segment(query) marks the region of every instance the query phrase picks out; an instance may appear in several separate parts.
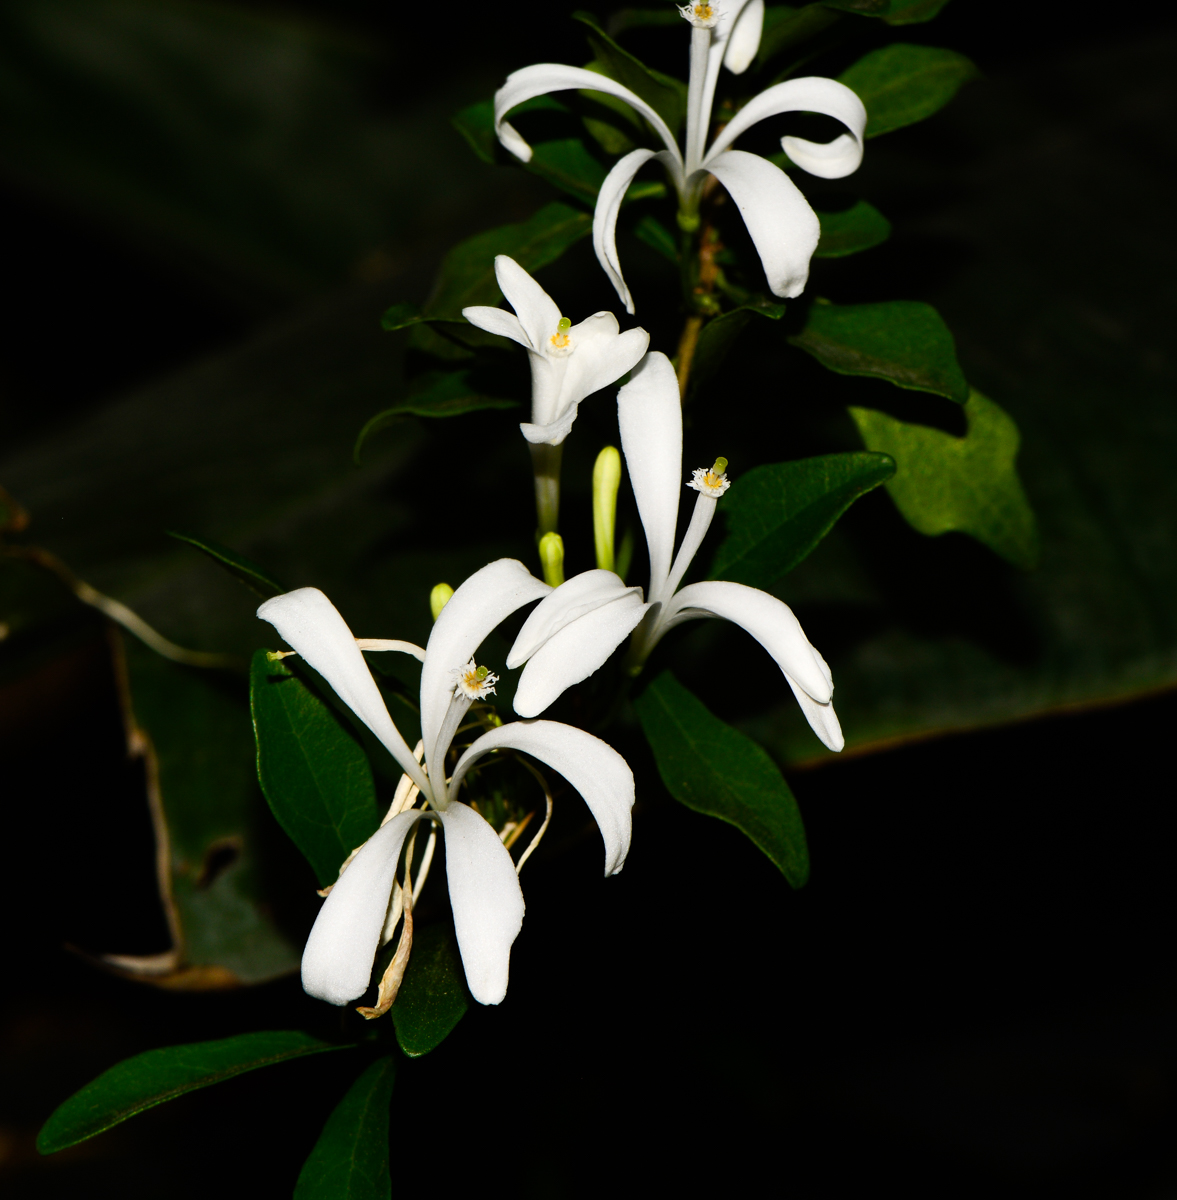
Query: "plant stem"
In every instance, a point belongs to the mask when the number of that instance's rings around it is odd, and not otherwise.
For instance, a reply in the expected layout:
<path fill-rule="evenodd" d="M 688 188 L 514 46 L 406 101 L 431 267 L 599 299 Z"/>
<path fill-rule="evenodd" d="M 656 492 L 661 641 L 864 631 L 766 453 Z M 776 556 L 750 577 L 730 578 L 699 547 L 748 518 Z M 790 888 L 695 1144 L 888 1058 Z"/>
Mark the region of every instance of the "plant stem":
<path fill-rule="evenodd" d="M 539 537 L 549 533 L 557 532 L 560 494 L 560 473 L 562 453 L 562 445 L 533 444 L 530 447 L 533 465 Z"/>
<path fill-rule="evenodd" d="M 677 373 L 680 395 L 680 405 L 685 401 L 691 368 L 704 318 L 697 314 L 692 314 L 687 317 L 679 340 L 677 352 Z"/>

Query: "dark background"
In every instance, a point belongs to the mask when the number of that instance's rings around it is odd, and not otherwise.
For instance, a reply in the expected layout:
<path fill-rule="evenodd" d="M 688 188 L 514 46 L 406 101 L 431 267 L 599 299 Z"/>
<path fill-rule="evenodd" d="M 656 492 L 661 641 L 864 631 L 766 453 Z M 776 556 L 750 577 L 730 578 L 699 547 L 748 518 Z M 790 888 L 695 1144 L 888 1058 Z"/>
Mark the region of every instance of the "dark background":
<path fill-rule="evenodd" d="M 1172 963 L 1174 817 L 1168 764 L 1177 699 L 1164 697 L 931 742 L 792 776 L 812 842 L 813 881 L 797 894 L 740 834 L 649 792 L 635 819 L 634 851 L 621 878 L 599 880 L 599 844 L 570 821 L 526 873 L 528 919 L 513 956 L 510 994 L 502 1009 L 473 1011 L 433 1056 L 401 1066 L 393 1113 L 393 1190 L 497 1184 L 531 1196 L 575 1195 L 626 1186 L 776 1190 L 823 1197 L 886 1183 L 916 1195 L 1173 1197 L 1177 982 Z M 288 980 L 250 991 L 208 995 L 165 994 L 105 976 L 63 947 L 156 949 L 164 935 L 152 897 L 151 842 L 135 767 L 127 766 L 102 631 L 94 632 L 63 668 L 2 699 L 7 833 L 7 978 L 1 999 L 0 1180 L 7 1196 L 287 1194 L 323 1120 L 355 1073 L 343 1054 L 275 1068 L 181 1099 L 46 1161 L 32 1148 L 37 1128 L 60 1100 L 117 1060 L 147 1048 L 268 1027 L 330 1032 L 338 1018 Z M 23 437 L 249 335 L 310 297 L 249 294 L 13 177 L 3 193 L 11 308 L 0 358 L 8 437 Z M 330 19 L 391 48 L 384 97 L 452 89 L 464 103 L 513 67 L 551 57 L 562 22 L 546 4 L 466 14 L 427 30 L 427 13 L 354 3 L 332 6 Z M 1133 51 L 1175 33 L 1157 6 L 1034 20 L 957 0 L 919 37 L 969 53 L 993 81 L 1032 89 L 1043 62 L 1130 62 Z M 944 267 L 932 251 L 908 261 L 904 295 Z M 465 229 L 419 248 L 426 260 Z M 1117 87 L 1115 75 L 1092 73 L 1093 89 Z M 291 8 L 317 21 L 326 10 L 310 3 Z"/>

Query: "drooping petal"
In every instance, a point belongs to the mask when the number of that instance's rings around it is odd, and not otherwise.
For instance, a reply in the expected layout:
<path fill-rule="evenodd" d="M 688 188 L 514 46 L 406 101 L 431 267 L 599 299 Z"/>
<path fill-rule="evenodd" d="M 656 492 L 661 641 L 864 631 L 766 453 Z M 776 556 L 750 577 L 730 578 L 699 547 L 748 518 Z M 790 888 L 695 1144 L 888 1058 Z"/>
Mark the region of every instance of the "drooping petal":
<path fill-rule="evenodd" d="M 664 631 L 690 617 L 689 610 L 699 610 L 728 620 L 744 628 L 767 650 L 785 675 L 795 682 L 819 704 L 830 703 L 832 687 L 792 610 L 780 600 L 761 590 L 728 581 L 707 581 L 689 585 L 675 594 L 665 609 Z"/>
<path fill-rule="evenodd" d="M 328 598 L 319 589 L 307 587 L 267 599 L 257 610 L 258 617 L 271 623 L 282 637 L 332 688 L 340 698 L 376 736 L 402 768 L 419 787 L 426 787 L 422 771 L 390 716 L 367 664 L 350 629 Z"/>
<path fill-rule="evenodd" d="M 677 378 L 668 358 L 660 352 L 650 352 L 635 371 L 630 382 L 618 391 L 618 414 L 622 446 L 637 506 L 647 541 L 651 567 L 651 580 L 647 598 L 651 603 L 663 599 L 661 592 L 669 571 L 673 553 L 679 501 L 682 452 L 682 417 Z"/>
<path fill-rule="evenodd" d="M 723 62 L 727 69 L 736 74 L 742 74 L 752 62 L 758 51 L 763 29 L 764 13 L 764 0 L 748 0 L 733 21 L 731 31 L 727 39 Z"/>
<path fill-rule="evenodd" d="M 413 643 L 395 639 L 376 639 L 360 638 L 355 640 L 360 651 L 379 652 L 395 652 L 406 653 L 423 663 L 425 656 L 425 649 Z"/>
<path fill-rule="evenodd" d="M 626 102 L 647 120 L 673 154 L 679 155 L 673 136 L 660 115 L 632 91 L 608 77 L 586 69 L 562 64 L 532 64 L 513 72 L 495 95 L 495 132 L 502 144 L 521 161 L 529 162 L 532 154 L 531 147 L 504 118 L 507 113 L 520 104 L 537 96 L 563 90 L 593 90 L 612 95 Z"/>
<path fill-rule="evenodd" d="M 834 80 L 821 77 L 804 77 L 772 86 L 749 101 L 724 128 L 708 151 L 702 165 L 710 171 L 711 160 L 724 152 L 739 136 L 756 123 L 769 117 L 791 111 L 822 112 L 840 121 L 851 131 L 828 144 L 815 143 L 795 137 L 782 138 L 782 146 L 796 164 L 811 173 L 824 178 L 838 178 L 853 172 L 861 163 L 866 111 L 859 97 L 849 88 Z"/>
<path fill-rule="evenodd" d="M 737 204 L 760 258 L 771 290 L 780 297 L 791 298 L 802 293 L 808 278 L 809 264 L 821 233 L 818 218 L 796 186 L 782 170 L 760 156 L 737 150 L 728 150 L 714 159 L 709 159 L 705 169 L 717 177 Z"/>
<path fill-rule="evenodd" d="M 832 702 L 821 704 L 814 700 L 787 675 L 789 685 L 811 728 L 826 747 L 835 752 L 840 752 L 844 747 L 844 738 Z"/>
<path fill-rule="evenodd" d="M 532 575 L 520 561 L 504 558 L 491 563 L 474 573 L 457 589 L 440 614 L 431 631 L 421 678 L 421 724 L 427 759 L 432 765 L 438 732 L 448 709 L 453 687 L 453 671 L 465 665 L 491 630 L 518 608 L 549 593 L 553 588 Z"/>
<path fill-rule="evenodd" d="M 582 400 L 619 379 L 639 362 L 648 349 L 650 335 L 640 327 L 618 334 L 616 318 L 611 313 L 599 313 L 569 331 L 577 348 L 567 361 L 567 367 L 561 387 L 560 408 L 578 405 Z"/>
<path fill-rule="evenodd" d="M 647 610 L 638 588 L 588 613 L 554 633 L 529 659 L 519 680 L 513 706 L 521 717 L 535 717 L 549 707 L 566 690 L 599 670 L 625 638 L 636 628 Z"/>
<path fill-rule="evenodd" d="M 517 316 L 500 308 L 487 306 L 470 306 L 462 310 L 463 317 L 473 325 L 493 334 L 509 338 L 531 350 L 532 346 Z"/>
<path fill-rule="evenodd" d="M 641 588 L 627 586 L 613 571 L 594 568 L 571 578 L 544 597 L 526 619 L 507 657 L 506 664 L 511 670 L 521 666 L 552 636 L 567 625 L 588 613 L 627 595 L 634 594 L 640 599 Z"/>
<path fill-rule="evenodd" d="M 542 350 L 547 340 L 556 335 L 561 313 L 555 302 L 529 273 L 509 256 L 497 255 L 495 259 L 496 278 L 505 297 L 517 314 L 521 325 L 533 348 L 538 351 Z"/>
<path fill-rule="evenodd" d="M 302 959 L 302 985 L 309 994 L 338 1006 L 360 997 L 369 985 L 375 954 L 379 946 L 402 845 L 411 827 L 423 814 L 417 809 L 393 817 L 368 840 L 338 879 L 323 904 L 306 943 Z"/>
<path fill-rule="evenodd" d="M 464 804 L 454 802 L 438 814 L 444 829 L 447 879 L 457 939 L 470 992 L 483 1005 L 500 1003 L 507 991 L 511 947 L 520 930 L 525 907 L 513 860 L 493 828 L 476 812 Z"/>
<path fill-rule="evenodd" d="M 593 217 L 593 244 L 596 255 L 628 313 L 634 313 L 633 299 L 622 275 L 616 245 L 616 223 L 625 194 L 638 170 L 655 157 L 666 165 L 677 180 L 681 181 L 682 173 L 681 160 L 676 149 L 673 155 L 665 151 L 657 153 L 640 147 L 623 156 L 611 169 L 600 187 Z"/>
<path fill-rule="evenodd" d="M 483 735 L 463 754 L 453 773 L 452 795 L 471 764 L 480 756 L 494 749 L 510 747 L 530 755 L 556 770 L 581 794 L 600 828 L 605 845 L 605 875 L 616 874 L 624 865 L 631 839 L 631 812 L 635 793 L 632 773 L 622 756 L 608 744 L 582 730 L 561 723 L 541 720 L 510 722 Z"/>

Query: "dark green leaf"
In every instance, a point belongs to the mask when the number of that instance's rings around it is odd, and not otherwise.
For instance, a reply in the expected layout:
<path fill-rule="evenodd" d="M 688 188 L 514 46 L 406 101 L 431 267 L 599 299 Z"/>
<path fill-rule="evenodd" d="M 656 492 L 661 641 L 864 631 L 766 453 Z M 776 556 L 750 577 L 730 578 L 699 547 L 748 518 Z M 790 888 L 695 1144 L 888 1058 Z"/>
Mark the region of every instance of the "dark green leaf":
<path fill-rule="evenodd" d="M 920 121 L 932 115 L 948 103 L 963 84 L 981 76 L 978 68 L 966 56 L 950 50 L 895 42 L 870 52 L 839 76 L 839 80 L 858 94 L 867 109 L 866 137 L 870 138 Z"/>
<path fill-rule="evenodd" d="M 926 22 L 938 15 L 948 0 L 892 0 L 890 8 L 882 17 L 886 23 L 894 26 Z"/>
<path fill-rule="evenodd" d="M 622 84 L 648 103 L 663 119 L 673 133 L 677 133 L 685 118 L 687 89 L 682 81 L 651 69 L 615 42 L 601 27 L 593 15 L 585 12 L 575 12 L 572 17 L 589 28 L 588 37 L 596 62 L 613 79 Z"/>
<path fill-rule="evenodd" d="M 374 783 L 369 761 L 361 746 L 335 715 L 334 711 L 282 661 L 269 662 L 265 650 L 255 652 L 251 670 L 251 704 L 257 748 L 257 773 L 264 793 L 277 820 L 310 863 L 322 888 L 335 882 L 342 861 L 374 832 L 379 822 Z"/>
<path fill-rule="evenodd" d="M 246 557 L 218 542 L 169 529 L 168 536 L 197 548 L 224 567 L 256 594 L 265 599 L 289 590 L 261 567 Z"/>
<path fill-rule="evenodd" d="M 558 188 L 591 205 L 595 203 L 600 186 L 607 174 L 606 168 L 589 152 L 579 137 L 534 143 L 532 157 L 526 167 Z"/>
<path fill-rule="evenodd" d="M 766 8 L 763 30 L 756 60 L 756 69 L 761 68 L 774 57 L 806 41 L 827 29 L 840 19 L 841 13 L 816 1 L 798 8 L 786 5 L 777 5 Z"/>
<path fill-rule="evenodd" d="M 808 851 L 800 812 L 786 780 L 761 746 L 716 717 L 668 671 L 661 672 L 633 702 L 640 721 L 652 749 L 665 786 L 676 799 L 693 810 L 720 818 L 739 828 L 770 858 L 794 888 L 803 886 L 809 875 Z"/>
<path fill-rule="evenodd" d="M 386 1056 L 372 1063 L 354 1083 L 333 1111 L 300 1173 L 294 1192 L 294 1200 L 390 1200 L 389 1138 L 390 1106 L 396 1074 L 396 1064 L 393 1056 Z"/>
<path fill-rule="evenodd" d="M 220 1040 L 172 1046 L 142 1053 L 115 1065 L 60 1105 L 45 1123 L 36 1141 L 41 1154 L 51 1154 L 101 1133 L 134 1115 L 184 1094 L 262 1067 L 318 1053 L 351 1047 L 324 1042 L 297 1031 L 268 1031 L 246 1034 Z"/>
<path fill-rule="evenodd" d="M 766 588 L 801 562 L 814 548 L 855 500 L 896 474 L 895 462 L 884 453 L 845 453 L 756 467 L 739 478 L 721 502 L 727 533 L 716 554 L 710 577 Z"/>
<path fill-rule="evenodd" d="M 381 325 L 383 329 L 390 332 L 405 328 L 429 319 L 423 313 L 419 305 L 409 302 L 403 302 L 390 306 L 382 316 Z"/>
<path fill-rule="evenodd" d="M 851 208 L 841 213 L 818 213 L 821 228 L 819 244 L 813 256 L 830 258 L 847 256 L 876 246 L 889 238 L 891 231 L 891 224 L 876 208 L 864 201 L 860 201 Z"/>
<path fill-rule="evenodd" d="M 695 395 L 718 372 L 737 338 L 754 315 L 778 321 L 785 312 L 784 304 L 777 302 L 753 301 L 712 319 L 701 328 L 692 364 L 690 379 L 690 394 Z"/>
<path fill-rule="evenodd" d="M 421 1056 L 436 1048 L 450 1034 L 467 1010 L 469 999 L 459 951 L 451 926 L 434 924 L 419 928 L 415 933 L 411 956 L 397 999 L 390 1011 L 400 1048 L 411 1057 Z"/>
<path fill-rule="evenodd" d="M 955 530 L 970 534 L 1016 566 L 1029 570 L 1038 562 L 1039 544 L 1036 522 L 1014 466 L 1021 439 L 1016 424 L 999 406 L 973 389 L 965 407 L 968 435 L 961 439 L 934 428 L 904 423 L 876 410 L 857 408 L 849 409 L 868 448 L 891 455 L 898 466 L 887 487 L 899 510 L 916 530 L 931 537 Z"/>
<path fill-rule="evenodd" d="M 828 8 L 870 16 L 878 16 L 886 14 L 891 6 L 891 0 L 821 0 L 822 4 Z"/>
<path fill-rule="evenodd" d="M 608 19 L 608 32 L 613 38 L 633 28 L 640 28 L 673 26 L 680 28 L 679 23 L 682 19 L 675 8 L 665 7 L 656 9 L 646 9 L 624 8 L 617 11 Z"/>
<path fill-rule="evenodd" d="M 646 214 L 635 224 L 634 233 L 636 237 L 669 261 L 678 265 L 678 246 L 672 233 L 652 215 Z"/>
<path fill-rule="evenodd" d="M 484 162 L 490 164 L 495 162 L 495 151 L 497 140 L 494 130 L 494 99 L 487 99 L 473 104 L 461 110 L 451 118 L 451 123 L 466 141 L 477 156 Z"/>
<path fill-rule="evenodd" d="M 901 388 L 934 393 L 963 404 L 969 396 L 968 386 L 957 360 L 953 336 L 935 309 L 921 302 L 895 301 L 872 304 L 841 306 L 819 301 L 812 305 L 802 332 L 788 340 L 809 353 L 829 369 L 843 374 L 870 376 L 888 380 Z"/>

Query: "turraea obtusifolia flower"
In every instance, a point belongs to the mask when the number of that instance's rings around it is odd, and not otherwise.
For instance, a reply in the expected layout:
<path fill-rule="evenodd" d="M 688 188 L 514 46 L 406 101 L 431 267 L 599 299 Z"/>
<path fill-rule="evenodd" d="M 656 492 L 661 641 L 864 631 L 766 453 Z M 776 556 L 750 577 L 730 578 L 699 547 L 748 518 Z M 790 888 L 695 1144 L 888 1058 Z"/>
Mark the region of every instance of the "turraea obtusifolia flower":
<path fill-rule="evenodd" d="M 521 715 L 534 718 L 571 686 L 598 670 L 629 633 L 634 632 L 627 660 L 635 673 L 667 631 L 688 620 L 717 616 L 739 625 L 760 642 L 780 668 L 814 732 L 830 750 L 841 751 L 844 741 L 832 703 L 833 681 L 826 662 L 808 640 L 790 607 L 766 592 L 734 582 L 705 581 L 678 588 L 713 519 L 718 500 L 728 488 L 725 459 L 695 471 L 687 485 L 698 492 L 689 526 L 675 555 L 677 520 L 682 473 L 682 416 L 675 370 L 665 355 L 652 351 L 618 394 L 618 414 L 623 452 L 649 551 L 651 578 L 644 604 L 639 587 L 627 587 L 615 573 L 600 569 L 575 576 L 543 599 L 526 620 L 507 658 L 509 668 L 526 664 L 518 683 L 513 707 Z"/>
<path fill-rule="evenodd" d="M 749 100 L 706 148 L 721 63 L 737 74 L 748 68 L 758 48 L 763 17 L 763 0 L 698 0 L 679 9 L 691 25 L 690 70 L 684 147 L 680 149 L 661 115 L 631 90 L 598 72 L 562 64 L 535 64 L 513 72 L 495 96 L 496 133 L 504 146 L 524 163 L 532 157 L 531 147 L 504 118 L 513 108 L 537 96 L 568 89 L 598 91 L 619 98 L 644 117 L 666 147 L 661 152 L 639 147 L 617 161 L 600 187 L 592 224 L 595 254 L 630 314 L 635 311 L 632 296 L 623 278 L 616 246 L 616 222 L 625 195 L 638 170 L 655 158 L 664 166 L 679 197 L 679 226 L 688 230 L 697 226 L 700 199 L 708 176 L 714 176 L 736 202 L 761 260 L 771 291 L 783 298 L 799 296 L 808 280 L 809 262 L 820 236 L 819 220 L 787 173 L 763 157 L 731 148 L 738 137 L 764 119 L 791 111 L 819 112 L 838 119 L 850 131 L 825 144 L 786 135 L 780 143 L 793 164 L 820 178 L 840 178 L 856 170 L 862 159 L 866 112 L 855 92 L 835 80 L 819 77 L 797 78 L 770 87 Z"/>
<path fill-rule="evenodd" d="M 269 599 L 257 610 L 377 737 L 405 772 L 391 810 L 380 829 L 349 859 L 321 908 L 302 955 L 302 981 L 307 993 L 340 1006 L 359 998 L 369 986 L 376 952 L 393 931 L 385 928 L 402 849 L 411 829 L 423 818 L 440 824 L 446 843 L 446 872 L 457 940 L 471 994 L 482 1004 L 498 1004 L 506 994 L 511 946 L 520 929 L 525 909 L 515 864 L 499 835 L 481 815 L 457 798 L 468 769 L 486 753 L 509 748 L 530 755 L 560 773 L 581 794 L 600 827 L 605 844 L 605 874 L 616 874 L 623 866 L 630 842 L 634 781 L 626 761 L 606 743 L 578 728 L 551 721 L 519 720 L 500 725 L 479 736 L 459 758 L 448 781 L 445 774 L 446 755 L 469 706 L 492 692 L 497 677 L 473 658 L 487 634 L 513 611 L 552 591 L 516 560 L 500 559 L 479 570 L 457 589 L 440 610 L 425 649 L 405 642 L 358 641 L 327 597 L 315 588 L 304 588 Z M 412 753 L 390 716 L 361 650 L 400 650 L 422 661 L 420 700 L 423 763 Z M 407 808 L 419 794 L 425 808 Z"/>

